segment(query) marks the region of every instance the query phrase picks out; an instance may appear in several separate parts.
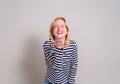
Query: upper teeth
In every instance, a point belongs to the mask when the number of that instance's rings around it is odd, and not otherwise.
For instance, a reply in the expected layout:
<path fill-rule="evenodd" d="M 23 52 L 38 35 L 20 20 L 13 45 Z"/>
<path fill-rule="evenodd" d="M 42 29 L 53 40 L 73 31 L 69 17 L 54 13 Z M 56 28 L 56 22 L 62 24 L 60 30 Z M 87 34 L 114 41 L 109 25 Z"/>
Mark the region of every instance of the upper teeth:
<path fill-rule="evenodd" d="M 57 34 L 62 34 L 62 32 L 57 32 Z"/>

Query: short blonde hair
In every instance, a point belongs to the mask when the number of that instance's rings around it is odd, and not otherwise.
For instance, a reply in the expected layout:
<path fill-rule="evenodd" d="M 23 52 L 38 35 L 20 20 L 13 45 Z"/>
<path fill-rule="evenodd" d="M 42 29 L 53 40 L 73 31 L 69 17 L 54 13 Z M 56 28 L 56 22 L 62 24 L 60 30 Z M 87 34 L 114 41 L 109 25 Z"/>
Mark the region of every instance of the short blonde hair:
<path fill-rule="evenodd" d="M 66 19 L 62 17 L 58 17 L 54 19 L 50 26 L 50 32 L 49 30 L 50 34 L 49 37 L 51 40 L 55 40 L 55 36 L 53 34 L 54 22 L 59 19 L 63 20 L 65 23 L 67 30 L 68 33 L 67 34 L 65 40 L 65 44 L 64 42 L 65 46 L 65 47 L 69 47 L 70 43 L 70 31 L 66 22 Z"/>

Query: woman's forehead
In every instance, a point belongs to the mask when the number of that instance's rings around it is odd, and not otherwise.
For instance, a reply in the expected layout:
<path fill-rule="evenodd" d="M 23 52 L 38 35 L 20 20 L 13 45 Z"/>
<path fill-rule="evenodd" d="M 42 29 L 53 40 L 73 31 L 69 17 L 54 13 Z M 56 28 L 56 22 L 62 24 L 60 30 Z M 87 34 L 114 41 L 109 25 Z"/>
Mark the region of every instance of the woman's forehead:
<path fill-rule="evenodd" d="M 65 25 L 65 22 L 61 19 L 59 19 L 55 21 L 54 24 L 57 25 L 57 24 L 60 25 L 58 24 Z"/>

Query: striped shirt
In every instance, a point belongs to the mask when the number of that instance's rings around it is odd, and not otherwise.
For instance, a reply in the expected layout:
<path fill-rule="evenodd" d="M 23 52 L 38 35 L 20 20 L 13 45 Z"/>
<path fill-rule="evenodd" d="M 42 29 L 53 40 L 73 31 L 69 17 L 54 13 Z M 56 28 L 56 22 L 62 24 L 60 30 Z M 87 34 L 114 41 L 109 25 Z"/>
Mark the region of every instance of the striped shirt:
<path fill-rule="evenodd" d="M 54 47 L 56 46 L 52 43 L 50 42 L 52 41 L 48 40 L 43 44 L 44 53 L 45 55 L 45 59 L 47 67 L 47 71 L 46 76 L 49 81 L 53 84 L 65 84 L 67 82 L 70 84 L 75 84 L 75 77 L 77 69 L 78 61 L 78 53 L 77 46 L 76 42 L 75 42 L 71 40 L 70 46 L 66 48 L 67 47 L 61 48 Z"/>

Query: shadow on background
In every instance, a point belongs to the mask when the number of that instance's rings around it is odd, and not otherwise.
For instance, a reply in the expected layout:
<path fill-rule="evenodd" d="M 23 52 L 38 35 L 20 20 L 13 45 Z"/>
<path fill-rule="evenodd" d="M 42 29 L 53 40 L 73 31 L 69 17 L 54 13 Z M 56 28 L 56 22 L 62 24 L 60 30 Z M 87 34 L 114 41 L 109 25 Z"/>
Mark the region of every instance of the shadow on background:
<path fill-rule="evenodd" d="M 35 38 L 32 38 L 28 39 L 25 43 L 25 48 L 24 46 L 25 50 L 24 55 L 25 55 L 22 63 L 22 68 L 24 72 L 24 74 L 26 78 L 29 83 L 30 84 L 43 84 L 44 79 L 46 70 L 45 67 L 45 62 L 43 52 L 42 42 L 41 44 L 40 41 Z"/>

